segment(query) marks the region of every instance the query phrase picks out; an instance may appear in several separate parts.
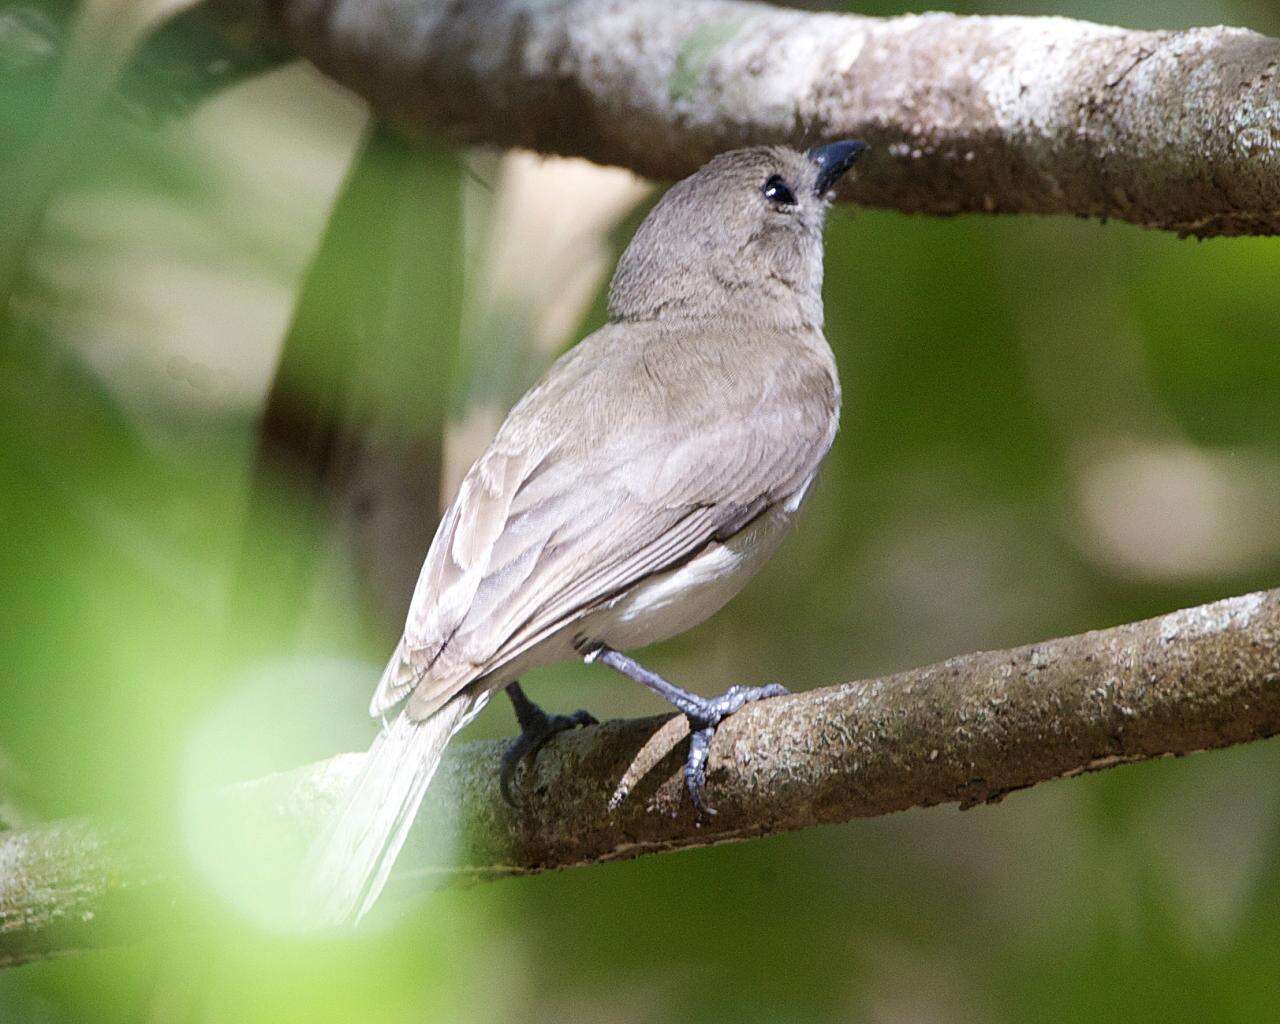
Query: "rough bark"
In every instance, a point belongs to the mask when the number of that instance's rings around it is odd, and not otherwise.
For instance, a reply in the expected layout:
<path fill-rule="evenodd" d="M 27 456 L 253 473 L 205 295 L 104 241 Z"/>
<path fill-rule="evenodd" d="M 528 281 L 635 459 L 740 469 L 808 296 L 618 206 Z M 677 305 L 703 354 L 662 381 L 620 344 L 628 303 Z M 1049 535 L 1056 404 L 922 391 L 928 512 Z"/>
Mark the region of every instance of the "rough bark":
<path fill-rule="evenodd" d="M 676 7 L 661 0 L 468 0 L 447 4 L 415 0 L 264 0 L 275 7 L 290 43 L 331 76 L 368 98 L 377 114 L 414 129 L 442 129 L 460 140 L 583 156 L 668 180 L 690 172 L 718 151 L 747 143 L 786 142 L 802 145 L 839 137 L 861 137 L 874 145 L 843 197 L 865 204 L 938 215 L 972 211 L 1106 216 L 1198 236 L 1276 233 L 1280 219 L 1280 42 L 1243 29 L 1219 27 L 1167 32 L 1131 31 L 1060 18 L 915 15 L 886 19 L 802 12 L 728 0 L 691 0 Z"/>
<path fill-rule="evenodd" d="M 679 777 L 687 726 L 683 718 L 617 721 L 559 737 L 544 749 L 523 785 L 525 808 L 520 816 L 507 809 L 498 792 L 497 769 L 504 743 L 459 743 L 448 756 L 399 865 L 399 886 L 420 887 L 459 877 L 488 878 L 627 858 L 949 802 L 972 806 L 1038 783 L 1126 763 L 1254 741 L 1280 732 L 1280 589 L 1234 598 L 1150 620 L 1005 651 L 972 654 L 882 679 L 854 682 L 749 706 L 725 722 L 713 743 L 707 794 L 719 814 L 699 823 L 692 814 Z M 0 835 L 0 965 L 97 946 L 156 930 L 157 914 L 180 922 L 185 898 L 164 899 L 184 874 L 168 843 L 126 828 L 72 821 Z M 359 770 L 363 754 L 345 754 L 294 772 L 248 783 L 220 795 L 218 831 L 271 852 L 257 860 L 293 864 L 318 822 Z M 434 851 L 452 849 L 447 861 Z"/>

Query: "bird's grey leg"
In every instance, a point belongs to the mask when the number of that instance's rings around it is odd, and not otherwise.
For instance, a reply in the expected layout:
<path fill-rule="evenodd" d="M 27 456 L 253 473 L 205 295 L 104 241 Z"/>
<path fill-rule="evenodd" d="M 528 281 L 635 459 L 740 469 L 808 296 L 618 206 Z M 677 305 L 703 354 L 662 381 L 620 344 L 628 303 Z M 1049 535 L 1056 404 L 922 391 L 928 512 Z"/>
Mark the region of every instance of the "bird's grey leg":
<path fill-rule="evenodd" d="M 500 771 L 500 790 L 506 802 L 513 807 L 517 806 L 512 787 L 516 771 L 521 762 L 535 757 L 539 749 L 555 734 L 581 726 L 597 724 L 597 720 L 585 710 L 579 710 L 570 715 L 549 715 L 527 697 L 517 681 L 507 685 L 506 691 L 511 700 L 521 732 L 504 754 Z"/>
<path fill-rule="evenodd" d="M 676 686 L 622 653 L 601 645 L 584 654 L 584 661 L 602 663 L 630 679 L 647 687 L 669 702 L 688 717 L 691 727 L 690 748 L 684 771 L 686 785 L 695 808 L 701 813 L 711 815 L 716 811 L 704 802 L 702 793 L 705 783 L 705 770 L 714 733 L 720 722 L 748 703 L 768 698 L 786 695 L 790 692 L 777 683 L 754 687 L 735 686 L 717 697 L 706 698 Z"/>

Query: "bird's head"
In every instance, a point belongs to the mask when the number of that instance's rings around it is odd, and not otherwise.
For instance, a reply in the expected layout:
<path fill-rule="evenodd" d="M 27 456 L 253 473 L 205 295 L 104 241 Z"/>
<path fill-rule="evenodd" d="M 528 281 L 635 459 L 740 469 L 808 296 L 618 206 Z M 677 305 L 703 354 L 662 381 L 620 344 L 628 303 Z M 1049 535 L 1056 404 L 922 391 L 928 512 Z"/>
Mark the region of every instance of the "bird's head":
<path fill-rule="evenodd" d="M 609 312 L 613 320 L 690 319 L 741 315 L 785 323 L 793 320 L 821 326 L 822 230 L 835 185 L 867 147 L 859 141 L 840 141 L 801 152 L 785 147 L 752 147 L 723 153 L 671 188 L 642 223 L 618 264 L 610 290 Z"/>

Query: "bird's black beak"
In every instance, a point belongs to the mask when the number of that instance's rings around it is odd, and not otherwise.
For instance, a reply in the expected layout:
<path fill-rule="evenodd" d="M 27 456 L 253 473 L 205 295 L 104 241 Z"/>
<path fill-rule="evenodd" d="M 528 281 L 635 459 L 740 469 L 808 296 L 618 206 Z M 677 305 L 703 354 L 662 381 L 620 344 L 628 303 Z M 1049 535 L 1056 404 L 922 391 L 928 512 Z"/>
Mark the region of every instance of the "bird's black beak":
<path fill-rule="evenodd" d="M 844 140 L 812 148 L 807 153 L 808 158 L 814 162 L 818 169 L 815 191 L 817 195 L 824 195 L 833 189 L 840 179 L 868 148 L 866 143 L 856 140 Z"/>

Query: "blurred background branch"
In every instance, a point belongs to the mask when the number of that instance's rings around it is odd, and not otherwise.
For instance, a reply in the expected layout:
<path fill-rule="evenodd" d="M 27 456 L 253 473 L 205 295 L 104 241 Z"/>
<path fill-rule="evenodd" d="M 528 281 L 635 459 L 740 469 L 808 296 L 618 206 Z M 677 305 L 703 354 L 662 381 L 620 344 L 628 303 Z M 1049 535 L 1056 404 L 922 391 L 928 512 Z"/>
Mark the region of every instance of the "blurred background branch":
<path fill-rule="evenodd" d="M 335 549 L 352 551 L 357 585 L 366 596 L 370 622 L 389 630 L 403 621 L 422 557 L 434 535 L 443 467 L 443 440 L 452 384 L 462 298 L 460 280 L 435 274 L 431 253 L 462 253 L 460 156 L 444 147 L 403 138 L 373 124 L 367 130 L 339 193 L 317 251 L 303 281 L 258 428 L 258 445 L 245 515 L 245 546 L 231 600 L 231 628 L 234 635 L 258 634 L 266 651 L 295 642 L 307 597 L 319 580 L 326 591 L 338 585 L 331 572 Z M 286 529 L 261 529 L 271 519 L 281 487 L 297 489 L 322 516 Z M 297 596 L 283 608 L 291 621 L 274 621 L 268 631 L 254 627 L 261 610 L 253 599 L 266 575 Z M 421 343 L 428 327 L 440 344 Z"/>
<path fill-rule="evenodd" d="M 504 743 L 466 743 L 448 757 L 399 865 L 402 885 L 418 888 L 457 877 L 494 878 L 701 846 L 949 802 L 971 807 L 1042 782 L 1128 763 L 1243 743 L 1280 734 L 1280 589 L 1241 596 L 1146 621 L 1005 651 L 977 653 L 889 677 L 811 691 L 749 707 L 728 720 L 717 735 L 710 763 L 709 794 L 719 813 L 698 821 L 685 797 L 680 769 L 688 723 L 682 718 L 616 721 L 561 737 L 543 750 L 523 783 L 523 809 L 515 813 L 502 802 L 495 776 Z M 153 899 L 147 890 L 161 876 L 155 852 L 169 845 L 76 820 L 0 836 L 0 965 L 100 945 L 107 925 L 111 942 L 132 895 Z M 219 802 L 216 831 L 265 870 L 274 863 L 284 872 L 268 890 L 282 892 L 317 823 L 359 772 L 363 754 L 351 754 L 226 791 Z"/>

